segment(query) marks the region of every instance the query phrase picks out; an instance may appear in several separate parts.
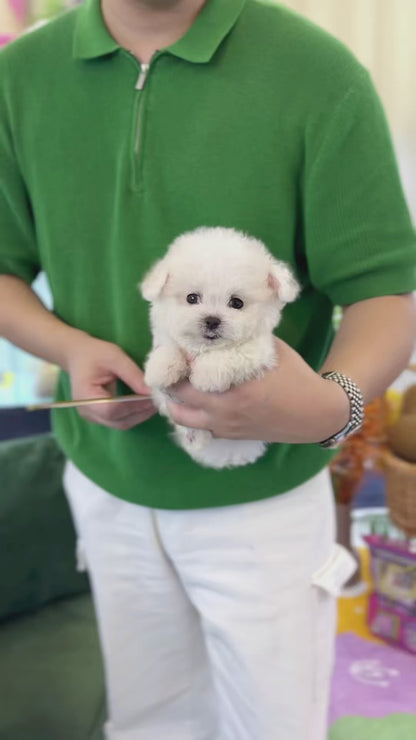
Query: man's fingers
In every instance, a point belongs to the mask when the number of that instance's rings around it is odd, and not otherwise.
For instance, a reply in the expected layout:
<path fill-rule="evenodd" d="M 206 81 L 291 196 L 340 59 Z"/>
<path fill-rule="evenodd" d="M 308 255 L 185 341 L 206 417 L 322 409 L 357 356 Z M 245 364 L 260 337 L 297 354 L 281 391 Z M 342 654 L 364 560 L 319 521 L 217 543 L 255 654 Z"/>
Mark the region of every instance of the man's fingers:
<path fill-rule="evenodd" d="M 167 405 L 169 413 L 172 419 L 176 424 L 187 427 L 198 429 L 209 430 L 210 428 L 209 416 L 203 409 L 197 409 L 171 402 L 168 402 Z"/>
<path fill-rule="evenodd" d="M 129 416 L 138 415 L 146 413 L 151 409 L 156 410 L 151 398 L 147 400 L 139 401 L 131 401 L 118 404 L 114 403 L 110 404 L 107 411 L 108 419 L 111 420 L 121 421 Z M 99 413 L 103 412 L 104 414 L 105 405 L 103 405 Z"/>
<path fill-rule="evenodd" d="M 119 422 L 114 424 L 112 428 L 123 431 L 130 429 L 143 423 L 153 416 L 156 411 L 152 410 L 144 414 L 135 414 L 128 417 Z"/>
<path fill-rule="evenodd" d="M 126 418 L 122 420 L 115 422 L 106 422 L 101 419 L 87 418 L 87 421 L 97 424 L 101 426 L 105 426 L 112 429 L 121 430 L 127 430 L 132 428 L 146 421 L 154 415 L 155 411 L 151 411 L 146 414 L 142 415 L 133 415 Z"/>
<path fill-rule="evenodd" d="M 213 399 L 214 393 L 209 393 L 200 391 L 194 388 L 189 381 L 183 381 L 170 387 L 168 392 L 173 401 L 178 401 L 190 407 L 200 409 L 209 407 Z"/>
<path fill-rule="evenodd" d="M 130 356 L 118 348 L 115 349 L 108 363 L 108 368 L 130 388 L 137 394 L 151 395 L 151 389 L 144 383 L 144 373 L 136 364 Z"/>
<path fill-rule="evenodd" d="M 155 414 L 156 408 L 150 400 L 141 402 L 132 402 L 128 404 L 111 404 L 116 408 L 99 409 L 86 406 L 79 409 L 80 415 L 88 421 L 116 429 L 130 428 L 146 420 Z"/>

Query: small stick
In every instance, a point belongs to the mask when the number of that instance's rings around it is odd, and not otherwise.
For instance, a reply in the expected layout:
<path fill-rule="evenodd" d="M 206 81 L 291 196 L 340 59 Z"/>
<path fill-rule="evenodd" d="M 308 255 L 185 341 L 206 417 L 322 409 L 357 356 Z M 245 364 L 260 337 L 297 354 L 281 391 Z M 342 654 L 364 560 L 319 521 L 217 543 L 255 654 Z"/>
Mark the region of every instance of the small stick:
<path fill-rule="evenodd" d="M 151 396 L 137 395 L 128 394 L 128 395 L 105 398 L 84 399 L 49 403 L 37 404 L 30 405 L 26 407 L 26 411 L 34 411 L 46 409 L 79 407 L 78 406 L 106 403 L 109 403 L 151 400 Z"/>

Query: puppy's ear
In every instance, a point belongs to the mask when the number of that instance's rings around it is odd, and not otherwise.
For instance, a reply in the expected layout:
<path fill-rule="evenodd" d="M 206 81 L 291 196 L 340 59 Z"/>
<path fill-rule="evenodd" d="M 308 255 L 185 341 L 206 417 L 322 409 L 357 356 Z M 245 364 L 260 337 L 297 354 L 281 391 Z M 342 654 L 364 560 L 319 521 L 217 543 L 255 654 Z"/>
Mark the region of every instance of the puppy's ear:
<path fill-rule="evenodd" d="M 151 302 L 157 299 L 161 295 L 168 280 L 169 276 L 166 260 L 162 259 L 153 266 L 145 276 L 139 287 L 144 299 Z"/>
<path fill-rule="evenodd" d="M 286 304 L 295 300 L 300 292 L 300 286 L 296 280 L 292 272 L 286 263 L 277 260 L 273 260 L 271 266 L 268 276 L 268 285 L 276 294 L 281 302 Z"/>

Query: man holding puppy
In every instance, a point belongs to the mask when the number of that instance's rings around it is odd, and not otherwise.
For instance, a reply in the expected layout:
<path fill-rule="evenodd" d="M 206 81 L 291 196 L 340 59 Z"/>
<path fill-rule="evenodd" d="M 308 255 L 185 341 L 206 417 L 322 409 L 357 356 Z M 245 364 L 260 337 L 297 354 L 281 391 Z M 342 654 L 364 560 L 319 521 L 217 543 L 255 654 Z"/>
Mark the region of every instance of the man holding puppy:
<path fill-rule="evenodd" d="M 54 430 L 69 459 L 64 481 L 92 581 L 106 671 L 109 714 L 107 738 L 115 740 L 325 740 L 335 624 L 335 596 L 352 571 L 346 553 L 334 547 L 334 507 L 327 466 L 332 453 L 325 448 L 358 427 L 360 405 L 380 395 L 407 365 L 415 335 L 416 244 L 383 111 L 367 73 L 341 44 L 291 12 L 249 0 L 90 0 L 5 49 L 0 58 L 0 332 L 16 345 L 61 367 L 57 398 L 108 397 L 121 390 L 149 395 L 149 401 L 54 412 Z M 220 438 L 262 440 L 271 443 L 266 455 L 251 465 L 221 472 L 200 467 L 170 441 L 165 423 L 155 412 L 141 369 L 150 345 L 147 308 L 137 292 L 137 283 L 177 235 L 202 225 L 233 227 L 261 239 L 276 257 L 290 264 L 303 290 L 298 300 L 286 308 L 276 337 L 279 365 L 260 380 L 250 381 L 221 394 L 198 392 L 186 381 L 172 389 L 171 415 L 177 424 L 208 430 Z M 54 300 L 54 313 L 47 311 L 29 287 L 40 268 L 47 272 Z M 334 339 L 330 317 L 335 304 L 344 307 L 342 324 Z"/>

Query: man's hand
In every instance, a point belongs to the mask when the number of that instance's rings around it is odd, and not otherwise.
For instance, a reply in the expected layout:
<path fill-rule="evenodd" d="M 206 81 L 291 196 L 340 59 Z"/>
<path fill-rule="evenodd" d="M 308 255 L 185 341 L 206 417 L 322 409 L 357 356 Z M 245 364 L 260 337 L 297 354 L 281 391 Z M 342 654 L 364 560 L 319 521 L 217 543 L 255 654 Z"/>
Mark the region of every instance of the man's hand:
<path fill-rule="evenodd" d="M 169 402 L 168 407 L 173 420 L 178 424 L 199 429 L 209 429 L 217 438 L 262 440 L 267 442 L 310 443 L 322 441 L 343 428 L 348 423 L 350 408 L 348 397 L 341 387 L 335 383 L 324 379 L 310 368 L 300 355 L 281 339 L 275 339 L 279 363 L 277 368 L 267 372 L 262 379 L 246 382 L 223 393 L 203 393 L 193 388 L 189 382 L 183 382 L 171 388 L 171 394 L 179 403 Z"/>
<path fill-rule="evenodd" d="M 68 347 L 66 369 L 70 376 L 72 396 L 74 399 L 110 397 L 116 394 L 116 379 L 122 379 L 135 393 L 149 396 L 149 400 L 124 403 L 117 403 L 81 406 L 78 410 L 79 414 L 89 421 L 119 430 L 127 430 L 149 419 L 156 411 L 151 398 L 151 390 L 145 385 L 142 371 L 128 355 L 115 344 L 93 338 L 87 334 L 77 333 L 76 340 Z"/>

